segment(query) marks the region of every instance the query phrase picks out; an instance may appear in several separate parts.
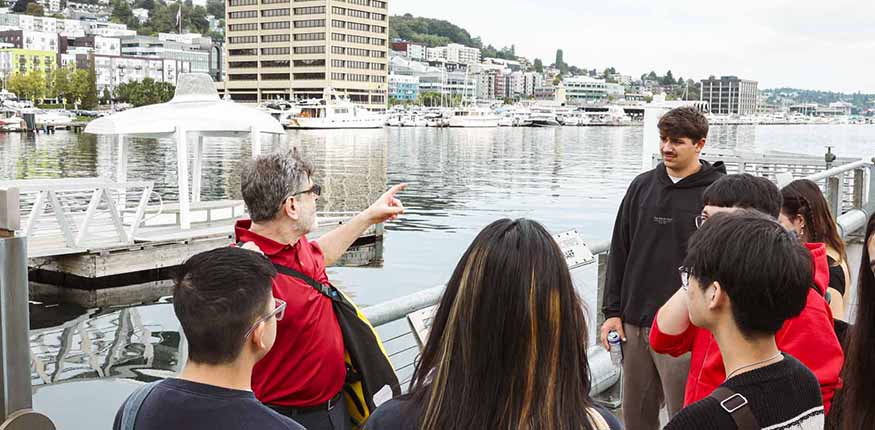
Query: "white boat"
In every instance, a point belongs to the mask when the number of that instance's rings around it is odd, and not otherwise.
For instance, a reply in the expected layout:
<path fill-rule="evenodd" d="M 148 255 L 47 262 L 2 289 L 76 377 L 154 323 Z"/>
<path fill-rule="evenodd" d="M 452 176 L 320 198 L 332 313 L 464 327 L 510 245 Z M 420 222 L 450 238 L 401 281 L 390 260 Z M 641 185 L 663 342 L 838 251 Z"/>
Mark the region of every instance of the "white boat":
<path fill-rule="evenodd" d="M 18 111 L 14 109 L 5 108 L 0 111 L 0 130 L 7 131 L 18 131 L 22 130 L 23 126 L 22 127 L 23 120 Z"/>
<path fill-rule="evenodd" d="M 531 126 L 536 127 L 544 127 L 559 126 L 561 125 L 555 109 L 548 106 L 533 106 L 531 110 L 531 117 L 530 115 Z"/>
<path fill-rule="evenodd" d="M 52 127 L 59 129 L 67 128 L 72 124 L 74 117 L 72 114 L 66 111 L 56 110 L 37 110 L 35 113 L 35 123 L 38 128 L 47 127 Z"/>
<path fill-rule="evenodd" d="M 384 115 L 376 114 L 359 105 L 354 104 L 346 97 L 337 94 L 330 88 L 326 88 L 323 99 L 303 101 L 300 105 L 300 112 L 289 117 L 288 121 L 283 124 L 286 128 L 299 129 L 361 129 L 380 128 L 384 127 L 386 120 Z"/>
<path fill-rule="evenodd" d="M 498 124 L 499 127 L 513 127 L 514 125 L 514 118 L 510 115 L 505 115 L 499 119 Z"/>
<path fill-rule="evenodd" d="M 489 108 L 469 106 L 471 107 L 460 108 L 453 111 L 449 121 L 449 127 L 479 128 L 498 127 L 499 117 Z"/>
<path fill-rule="evenodd" d="M 300 108 L 297 102 L 292 102 L 285 100 L 274 100 L 261 103 L 257 107 L 258 109 L 268 113 L 276 119 L 282 124 L 286 124 L 291 117 L 300 113 Z"/>
<path fill-rule="evenodd" d="M 399 127 L 403 126 L 402 118 L 401 115 L 393 115 L 395 114 L 391 115 L 387 118 L 386 125 L 390 127 Z"/>

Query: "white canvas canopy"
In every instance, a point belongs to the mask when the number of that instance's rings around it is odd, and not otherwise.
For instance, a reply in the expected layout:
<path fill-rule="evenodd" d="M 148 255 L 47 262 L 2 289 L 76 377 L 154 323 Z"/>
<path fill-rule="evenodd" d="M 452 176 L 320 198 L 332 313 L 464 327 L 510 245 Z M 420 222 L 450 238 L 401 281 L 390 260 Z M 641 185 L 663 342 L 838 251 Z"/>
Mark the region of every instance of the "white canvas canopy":
<path fill-rule="evenodd" d="M 210 75 L 199 73 L 187 73 L 179 76 L 174 98 L 169 102 L 135 108 L 97 119 L 87 125 L 84 132 L 92 134 L 118 136 L 119 164 L 117 168 L 117 181 L 124 182 L 127 176 L 127 137 L 175 138 L 177 142 L 177 156 L 180 220 L 180 228 L 191 229 L 191 201 L 199 202 L 202 176 L 203 137 L 237 137 L 250 136 L 253 157 L 260 155 L 262 135 L 279 136 L 284 135 L 284 130 L 280 123 L 268 114 L 251 107 L 220 99 Z M 196 138 L 195 155 L 191 194 L 189 193 L 188 174 L 188 144 L 190 136 Z"/>

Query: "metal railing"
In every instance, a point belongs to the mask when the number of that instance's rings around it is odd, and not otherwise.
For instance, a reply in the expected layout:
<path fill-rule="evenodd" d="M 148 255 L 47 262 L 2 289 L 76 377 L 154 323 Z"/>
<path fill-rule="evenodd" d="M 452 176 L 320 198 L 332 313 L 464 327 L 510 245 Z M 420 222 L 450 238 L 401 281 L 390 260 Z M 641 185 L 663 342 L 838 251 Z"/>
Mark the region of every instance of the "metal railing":
<path fill-rule="evenodd" d="M 784 181 L 805 177 L 824 186 L 824 195 L 834 208 L 843 208 L 842 214 L 836 218 L 843 239 L 863 228 L 870 214 L 875 213 L 875 159 L 868 160 L 846 161 L 842 165 L 815 173 L 810 172 L 814 163 L 811 157 L 787 157 L 768 164 L 764 158 L 752 158 L 736 157 L 727 163 L 729 173 L 745 172 L 770 178 L 775 181 L 781 180 L 781 174 L 789 174 Z M 438 304 L 444 289 L 441 285 L 364 308 L 362 311 L 380 333 L 402 386 L 408 385 L 419 351 L 412 329 L 404 321 L 408 314 Z M 620 379 L 619 370 L 611 364 L 609 354 L 598 345 L 588 351 L 592 381 L 591 394 L 595 395 L 606 391 Z M 601 310 L 610 241 L 595 241 L 588 244 L 591 251 L 596 257 L 597 271 L 597 309 Z M 845 202 L 845 195 L 850 197 L 843 206 L 837 202 Z M 598 326 L 603 321 L 599 310 Z"/>

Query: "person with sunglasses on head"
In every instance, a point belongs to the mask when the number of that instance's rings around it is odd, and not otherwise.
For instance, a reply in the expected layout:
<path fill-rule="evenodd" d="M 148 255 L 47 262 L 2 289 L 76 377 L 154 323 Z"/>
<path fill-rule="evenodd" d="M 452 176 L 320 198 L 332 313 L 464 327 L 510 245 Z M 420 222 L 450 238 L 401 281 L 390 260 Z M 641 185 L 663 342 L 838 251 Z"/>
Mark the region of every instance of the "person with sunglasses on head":
<path fill-rule="evenodd" d="M 188 343 L 188 360 L 179 376 L 143 386 L 127 399 L 118 412 L 113 426 L 113 430 L 235 430 L 249 428 L 264 430 L 304 430 L 300 424 L 268 408 L 256 399 L 251 387 L 252 369 L 271 349 L 275 341 L 278 321 L 283 319 L 286 303 L 273 297 L 272 282 L 278 273 L 268 259 L 255 253 L 231 247 L 226 247 L 195 255 L 183 264 L 177 273 L 173 296 L 173 306 Z"/>
<path fill-rule="evenodd" d="M 293 418 L 310 430 L 345 430 L 351 428 L 351 418 L 342 394 L 347 377 L 344 337 L 330 295 L 313 287 L 330 285 L 325 268 L 339 260 L 345 251 L 372 225 L 395 219 L 405 211 L 396 194 L 407 185 L 395 185 L 368 208 L 337 228 L 324 234 L 315 242 L 306 237 L 318 227 L 316 212 L 321 187 L 314 182 L 314 172 L 311 165 L 293 152 L 262 155 L 244 163 L 241 176 L 241 192 L 251 219 L 238 221 L 235 228 L 236 242 L 247 248 L 260 251 L 278 267 L 283 275 L 273 280 L 273 296 L 285 301 L 290 315 L 278 324 L 276 345 L 254 369 L 252 380 L 253 389 L 258 399 L 282 414 Z M 298 276 L 286 276 L 290 270 Z"/>
<path fill-rule="evenodd" d="M 809 253 L 813 276 L 804 308 L 798 316 L 787 320 L 774 336 L 780 350 L 794 356 L 814 373 L 821 387 L 821 393 L 826 411 L 830 410 L 832 399 L 842 383 L 840 376 L 843 360 L 842 348 L 834 332 L 832 315 L 823 295 L 828 281 L 828 271 L 825 245 L 805 243 Z M 724 382 L 727 373 L 719 344 L 710 331 L 691 323 L 688 296 L 683 289 L 679 289 L 659 310 L 651 328 L 650 343 L 655 352 L 675 356 L 692 353 L 691 363 L 686 385 L 684 403 L 687 406 L 705 398 Z M 717 214 L 737 212 L 748 209 L 757 211 L 776 220 L 781 210 L 782 196 L 776 185 L 767 179 L 746 174 L 736 174 L 723 177 L 707 188 L 704 194 L 704 209 L 697 222 L 701 229 Z M 753 270 L 742 266 L 741 271 Z M 761 312 L 769 312 L 764 306 Z"/>
<path fill-rule="evenodd" d="M 786 429 L 811 430 L 824 428 L 825 414 L 818 381 L 811 371 L 791 354 L 781 349 L 775 334 L 789 321 L 805 309 L 812 276 L 809 252 L 794 235 L 786 230 L 773 218 L 755 210 L 742 210 L 734 213 L 717 213 L 692 236 L 686 257 L 681 268 L 682 288 L 690 321 L 694 325 L 711 333 L 722 354 L 722 363 L 726 371 L 725 380 L 704 398 L 687 406 L 672 418 L 666 426 L 665 430 L 723 430 Z"/>

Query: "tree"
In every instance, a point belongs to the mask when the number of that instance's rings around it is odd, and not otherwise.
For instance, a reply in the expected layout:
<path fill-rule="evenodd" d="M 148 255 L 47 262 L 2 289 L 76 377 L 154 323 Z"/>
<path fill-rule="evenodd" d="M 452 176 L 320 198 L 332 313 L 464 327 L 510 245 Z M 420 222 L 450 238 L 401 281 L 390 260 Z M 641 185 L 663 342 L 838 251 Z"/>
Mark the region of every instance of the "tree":
<path fill-rule="evenodd" d="M 224 19 L 225 15 L 225 2 L 221 0 L 208 0 L 206 9 L 208 14 L 212 15 L 217 18 Z"/>
<path fill-rule="evenodd" d="M 67 100 L 71 98 L 71 69 L 67 67 L 60 67 L 54 71 L 53 76 L 54 83 L 53 88 L 54 92 L 61 103 L 66 104 Z"/>
<path fill-rule="evenodd" d="M 157 82 L 150 78 L 146 78 L 141 81 L 133 81 L 122 84 L 116 87 L 114 96 L 117 101 L 131 104 L 135 106 L 141 106 L 165 102 L 170 100 L 174 94 L 175 88 L 172 84 L 165 82 Z"/>
<path fill-rule="evenodd" d="M 26 11 L 27 5 L 33 0 L 16 0 L 12 8 L 12 11 L 18 13 L 23 13 Z"/>
<path fill-rule="evenodd" d="M 112 96 L 108 86 L 104 88 L 102 93 L 101 102 L 104 104 L 109 104 L 112 100 Z"/>
<path fill-rule="evenodd" d="M 89 57 L 89 67 L 86 73 L 86 77 L 84 93 L 82 99 L 82 107 L 86 109 L 95 109 L 98 105 L 98 92 L 96 84 L 96 75 L 94 54 L 90 54 Z"/>
<path fill-rule="evenodd" d="M 32 2 L 27 4 L 25 11 L 25 14 L 28 15 L 40 17 L 44 16 L 45 11 L 43 6 L 34 2 Z"/>
<path fill-rule="evenodd" d="M 539 73 L 543 73 L 544 68 L 542 60 L 538 58 L 535 58 L 533 64 L 534 70 Z"/>
<path fill-rule="evenodd" d="M 557 68 L 561 68 L 561 65 L 564 64 L 564 53 L 562 49 L 558 49 L 556 52 L 555 59 L 555 65 Z"/>
<path fill-rule="evenodd" d="M 670 70 L 668 70 L 663 78 L 661 83 L 664 85 L 673 85 L 676 83 Z"/>

